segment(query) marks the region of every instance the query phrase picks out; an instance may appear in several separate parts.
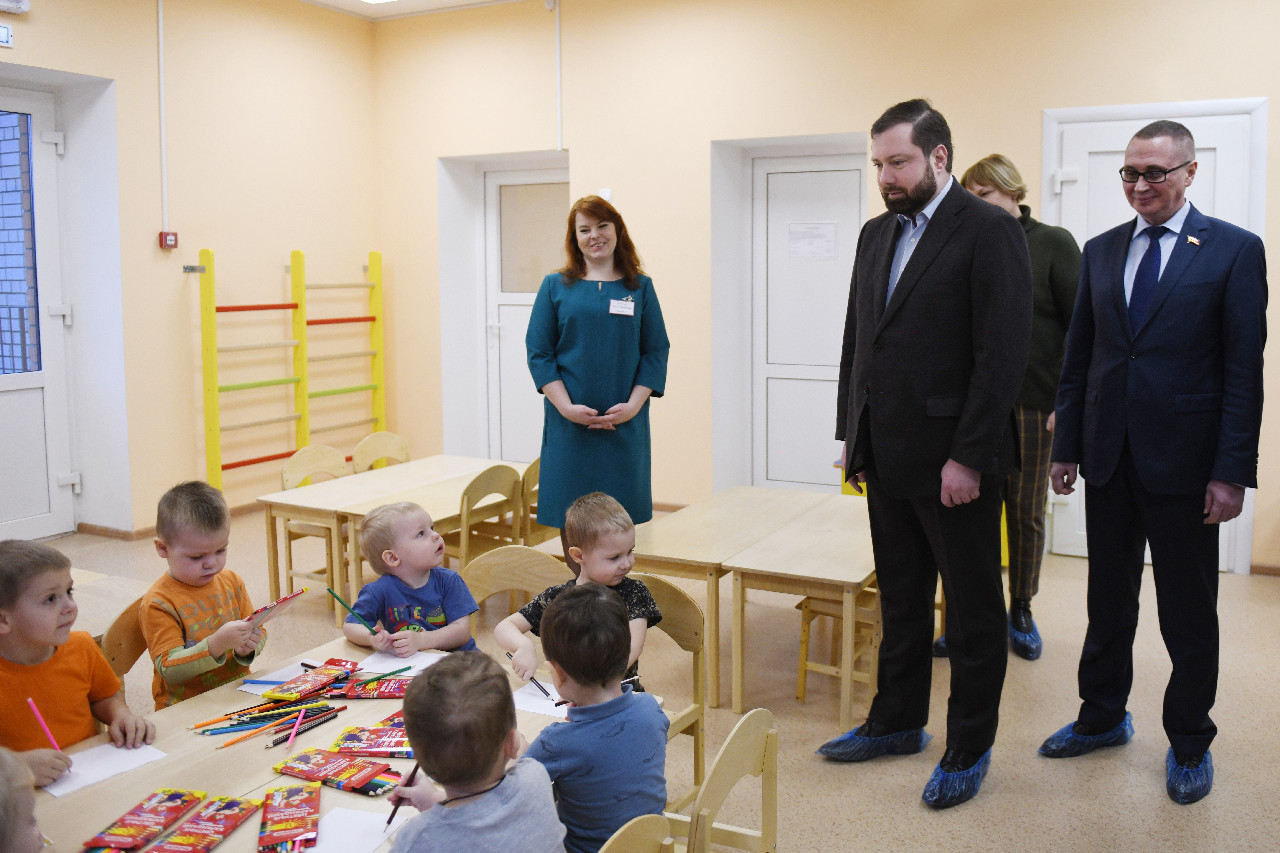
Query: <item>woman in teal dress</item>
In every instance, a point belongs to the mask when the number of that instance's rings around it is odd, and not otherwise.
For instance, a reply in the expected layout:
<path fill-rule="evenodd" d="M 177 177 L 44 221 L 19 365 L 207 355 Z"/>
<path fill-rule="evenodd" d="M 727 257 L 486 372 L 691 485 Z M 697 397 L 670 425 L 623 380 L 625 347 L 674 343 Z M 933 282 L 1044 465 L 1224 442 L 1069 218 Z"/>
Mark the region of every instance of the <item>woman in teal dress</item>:
<path fill-rule="evenodd" d="M 649 398 L 663 396 L 669 343 L 652 280 L 645 274 L 621 216 L 611 204 L 598 196 L 587 196 L 575 202 L 569 214 L 565 244 L 567 266 L 544 278 L 534 303 L 526 338 L 529 368 L 536 387 L 545 395 L 538 510 L 538 523 L 563 529 L 566 509 L 581 495 L 600 490 L 620 501 L 637 525 L 652 518 Z"/>

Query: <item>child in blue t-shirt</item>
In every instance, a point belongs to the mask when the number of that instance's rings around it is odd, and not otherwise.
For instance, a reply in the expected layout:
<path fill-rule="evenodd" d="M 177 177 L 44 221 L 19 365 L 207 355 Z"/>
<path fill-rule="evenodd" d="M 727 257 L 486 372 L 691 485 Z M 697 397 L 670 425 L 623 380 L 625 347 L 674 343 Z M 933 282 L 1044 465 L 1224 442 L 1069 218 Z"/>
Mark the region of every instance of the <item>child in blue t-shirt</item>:
<path fill-rule="evenodd" d="M 405 657 L 421 650 L 476 650 L 476 645 L 470 634 L 469 616 L 479 608 L 459 574 L 443 567 L 444 541 L 435 531 L 430 515 L 415 503 L 403 502 L 377 507 L 366 515 L 359 534 L 362 553 L 380 578 L 362 589 L 352 609 L 377 630 L 373 635 L 353 616 L 348 616 L 343 626 L 344 635 L 354 643 Z"/>
<path fill-rule="evenodd" d="M 548 606 L 540 621 L 543 650 L 559 695 L 569 700 L 568 722 L 553 723 L 541 732 L 525 754 L 544 765 L 552 783 L 560 819 L 566 828 L 565 849 L 571 853 L 594 853 L 623 825 L 639 815 L 662 813 L 666 801 L 665 758 L 669 722 L 653 697 L 620 684 L 627 665 L 631 639 L 626 605 L 615 590 L 593 582 L 567 588 Z"/>

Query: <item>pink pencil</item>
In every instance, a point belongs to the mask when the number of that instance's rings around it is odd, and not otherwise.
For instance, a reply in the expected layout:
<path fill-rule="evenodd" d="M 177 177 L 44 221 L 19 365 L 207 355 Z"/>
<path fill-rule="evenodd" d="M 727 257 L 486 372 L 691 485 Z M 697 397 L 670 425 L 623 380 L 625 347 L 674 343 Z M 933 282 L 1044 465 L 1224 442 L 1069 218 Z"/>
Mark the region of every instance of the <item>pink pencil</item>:
<path fill-rule="evenodd" d="M 298 714 L 298 716 L 286 745 L 287 750 L 291 748 L 300 726 L 303 721 L 305 715 L 305 711 Z"/>
<path fill-rule="evenodd" d="M 52 733 L 31 697 L 27 697 L 27 702 L 38 722 L 48 739 L 54 750 L 62 752 Z"/>

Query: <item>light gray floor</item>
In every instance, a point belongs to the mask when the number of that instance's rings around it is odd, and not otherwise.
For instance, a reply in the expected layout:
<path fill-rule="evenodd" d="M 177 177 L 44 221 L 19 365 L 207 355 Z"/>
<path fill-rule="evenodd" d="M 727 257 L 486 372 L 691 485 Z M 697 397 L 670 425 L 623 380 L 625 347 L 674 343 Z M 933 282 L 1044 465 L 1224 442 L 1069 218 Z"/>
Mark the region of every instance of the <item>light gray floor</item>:
<path fill-rule="evenodd" d="M 839 731 L 835 679 L 811 674 L 807 704 L 794 697 L 799 628 L 795 597 L 754 592 L 749 605 L 747 703 L 772 710 L 780 732 L 780 849 L 786 851 L 864 850 L 1024 851 L 1280 850 L 1280 802 L 1277 651 L 1280 647 L 1280 577 L 1221 576 L 1222 666 L 1215 720 L 1221 730 L 1213 749 L 1217 773 L 1212 795 L 1186 808 L 1170 802 L 1164 791 L 1165 740 L 1160 723 L 1161 696 L 1170 669 L 1158 629 L 1149 572 L 1143 590 L 1143 611 L 1135 650 L 1136 678 L 1130 706 L 1138 733 L 1130 745 L 1077 759 L 1052 761 L 1038 756 L 1035 749 L 1046 736 L 1073 718 L 1078 705 L 1074 673 L 1084 632 L 1085 560 L 1050 556 L 1033 609 L 1046 644 L 1043 658 L 1033 663 L 1011 656 L 991 771 L 977 799 L 947 812 L 933 812 L 919 801 L 921 789 L 942 753 L 949 666 L 936 662 L 930 732 L 937 736 L 922 755 L 887 758 L 862 765 L 841 766 L 818 759 L 812 750 Z M 50 540 L 80 568 L 149 580 L 165 569 L 149 540 L 129 542 L 78 534 Z M 311 592 L 273 627 L 260 669 L 337 636 L 324 592 L 315 584 Z M 688 704 L 688 656 L 652 630 L 641 665 L 646 685 L 675 709 Z M 228 565 L 245 579 L 255 605 L 267 601 L 265 530 L 260 513 L 235 517 Z M 753 826 L 760 791 L 753 779 L 736 790 L 721 816 Z M 125 679 L 131 706 L 150 711 L 149 669 L 143 661 Z M 737 718 L 727 708 L 709 710 L 709 762 Z M 690 778 L 689 749 L 679 740 L 668 759 L 668 779 Z M 502 597 L 493 599 L 478 641 L 492 651 L 491 629 Z M 722 630 L 721 676 L 728 700 L 728 609 Z M 827 655 L 828 635 L 822 620 L 815 624 L 814 657 Z M 318 542 L 299 545 L 302 563 L 320 560 Z M 855 689 L 855 718 L 865 713 L 866 695 Z M 705 596 L 696 584 L 683 584 L 700 604 Z M 721 599 L 728 603 L 731 589 L 725 580 Z"/>

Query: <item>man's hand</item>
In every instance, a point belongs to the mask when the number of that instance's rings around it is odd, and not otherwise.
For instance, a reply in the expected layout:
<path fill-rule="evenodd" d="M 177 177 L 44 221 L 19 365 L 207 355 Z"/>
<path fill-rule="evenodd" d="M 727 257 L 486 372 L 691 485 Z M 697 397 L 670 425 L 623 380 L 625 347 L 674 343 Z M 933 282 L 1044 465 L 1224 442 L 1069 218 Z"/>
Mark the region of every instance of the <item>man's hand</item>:
<path fill-rule="evenodd" d="M 1067 495 L 1074 492 L 1073 486 L 1077 479 L 1078 464 L 1074 463 L 1062 462 L 1052 462 L 1050 470 L 1050 481 L 1054 492 L 1059 495 Z"/>
<path fill-rule="evenodd" d="M 1056 411 L 1051 412 L 1046 422 L 1046 430 L 1050 432 L 1054 431 L 1056 420 Z"/>
<path fill-rule="evenodd" d="M 945 507 L 953 507 L 976 500 L 980 495 L 980 472 L 959 463 L 952 459 L 948 459 L 941 472 L 941 501 Z"/>
<path fill-rule="evenodd" d="M 855 494 L 861 495 L 865 492 L 861 485 L 865 482 L 865 471 L 860 471 L 855 474 L 853 478 L 847 481 Z M 840 461 L 841 469 L 847 473 L 848 455 L 848 442 L 842 442 L 841 460 Z"/>
<path fill-rule="evenodd" d="M 1204 506 L 1205 524 L 1216 524 L 1232 520 L 1241 514 L 1245 491 L 1244 487 L 1218 480 L 1211 480 L 1207 486 Z"/>

